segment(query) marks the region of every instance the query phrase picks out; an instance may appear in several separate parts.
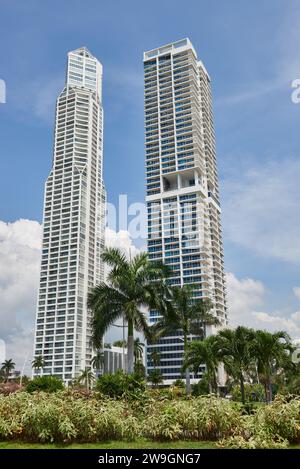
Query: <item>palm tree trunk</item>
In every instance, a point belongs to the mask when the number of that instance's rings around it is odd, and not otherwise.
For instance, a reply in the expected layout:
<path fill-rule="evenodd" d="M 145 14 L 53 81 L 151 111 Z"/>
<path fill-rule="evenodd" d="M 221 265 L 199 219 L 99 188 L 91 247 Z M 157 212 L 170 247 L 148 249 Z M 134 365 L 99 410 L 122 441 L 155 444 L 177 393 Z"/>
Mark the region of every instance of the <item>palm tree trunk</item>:
<path fill-rule="evenodd" d="M 216 379 L 216 375 L 214 370 L 210 370 L 212 371 L 208 372 L 208 376 L 209 392 L 210 394 L 214 393 L 218 393 L 218 388 Z"/>
<path fill-rule="evenodd" d="M 268 386 L 266 380 L 264 383 L 265 396 L 266 404 L 268 403 Z"/>
<path fill-rule="evenodd" d="M 241 395 L 242 403 L 245 404 L 245 393 L 244 378 L 242 374 L 240 376 L 240 385 Z"/>
<path fill-rule="evenodd" d="M 133 328 L 133 324 L 132 320 L 128 320 L 128 338 L 127 345 L 128 347 L 127 352 L 128 368 L 127 366 L 128 372 L 128 374 L 133 374 L 134 368 L 134 343 Z"/>
<path fill-rule="evenodd" d="M 188 369 L 187 367 L 185 371 L 186 379 L 186 394 L 189 395 L 191 394 L 190 374 L 190 372 L 189 367 Z M 184 353 L 186 353 L 188 344 L 187 336 L 185 333 L 184 338 Z"/>
<path fill-rule="evenodd" d="M 268 385 L 267 383 L 268 389 L 268 403 L 271 403 L 273 398 L 272 386 L 271 381 L 272 380 L 268 379 Z"/>
<path fill-rule="evenodd" d="M 190 372 L 189 368 L 186 368 L 186 372 L 185 370 L 186 376 L 186 394 L 189 395 L 191 394 L 191 390 L 190 377 Z"/>

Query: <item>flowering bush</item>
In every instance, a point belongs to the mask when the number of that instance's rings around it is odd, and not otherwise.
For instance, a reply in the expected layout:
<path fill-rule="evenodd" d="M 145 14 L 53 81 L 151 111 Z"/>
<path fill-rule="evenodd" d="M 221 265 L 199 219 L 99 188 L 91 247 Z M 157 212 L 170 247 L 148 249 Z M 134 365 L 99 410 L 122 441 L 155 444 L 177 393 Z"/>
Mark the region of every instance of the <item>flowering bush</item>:
<path fill-rule="evenodd" d="M 225 440 L 221 440 L 218 444 L 220 448 L 245 449 L 285 449 L 288 445 L 288 441 L 281 438 L 276 438 L 274 439 L 270 437 L 266 437 L 266 435 L 257 435 L 257 436 L 246 439 L 241 436 L 232 436 Z"/>
<path fill-rule="evenodd" d="M 232 434 L 236 427 L 240 425 L 241 416 L 237 410 L 226 400 L 213 397 L 200 397 L 184 401 L 169 401 L 157 402 L 153 404 L 147 409 L 143 429 L 144 434 L 150 438 L 167 440 L 184 439 L 190 438 L 195 439 L 207 439 L 214 440 Z"/>
<path fill-rule="evenodd" d="M 8 395 L 17 391 L 21 389 L 21 385 L 13 381 L 9 381 L 11 382 L 4 383 L 0 383 L 0 394 L 7 395 Z"/>
<path fill-rule="evenodd" d="M 69 389 L 50 394 L 45 392 L 31 393 L 19 391 L 7 396 L 0 394 L 0 440 L 11 439 L 20 439 L 39 442 L 70 442 L 75 441 L 88 442 L 109 440 L 134 439 L 141 436 L 155 440 L 174 440 L 179 439 L 202 440 L 217 440 L 220 447 L 241 448 L 282 448 L 291 443 L 300 441 L 300 398 L 277 397 L 271 405 L 261 405 L 253 414 L 245 415 L 241 407 L 235 403 L 214 396 L 193 398 L 171 397 L 153 390 L 136 394 L 134 398 L 113 398 L 106 397 L 97 392 L 86 394 Z"/>
<path fill-rule="evenodd" d="M 272 404 L 263 406 L 257 409 L 254 415 L 242 416 L 241 424 L 232 437 L 221 441 L 220 444 L 222 447 L 243 448 L 278 448 L 287 447 L 289 443 L 300 442 L 300 398 L 294 398 L 290 400 L 278 395 Z"/>
<path fill-rule="evenodd" d="M 61 442 L 69 442 L 74 440 L 83 441 L 96 441 L 110 439 L 131 439 L 137 436 L 138 432 L 137 420 L 123 402 L 118 402 L 107 399 L 102 401 L 95 398 L 86 399 L 78 396 L 74 396 L 69 392 L 59 392 L 50 395 L 43 392 L 31 395 L 27 393 L 20 392 L 6 397 L 0 397 L 0 439 L 17 438 L 33 441 L 50 442 L 54 441 Z"/>

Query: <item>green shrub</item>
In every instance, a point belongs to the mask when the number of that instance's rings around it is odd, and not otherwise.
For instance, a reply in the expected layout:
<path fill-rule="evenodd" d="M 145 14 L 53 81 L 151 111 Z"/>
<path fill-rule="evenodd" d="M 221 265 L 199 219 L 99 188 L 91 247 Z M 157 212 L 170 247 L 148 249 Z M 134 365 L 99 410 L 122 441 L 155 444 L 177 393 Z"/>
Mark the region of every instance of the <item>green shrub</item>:
<path fill-rule="evenodd" d="M 276 438 L 274 439 L 270 437 L 266 437 L 265 435 L 260 435 L 255 437 L 251 437 L 248 439 L 243 438 L 242 436 L 238 436 L 230 437 L 227 439 L 221 440 L 217 445 L 222 448 L 243 449 L 285 449 L 288 445 L 288 441 L 280 438 Z"/>
<path fill-rule="evenodd" d="M 143 429 L 145 435 L 153 439 L 166 440 L 186 439 L 213 440 L 233 434 L 233 429 L 240 425 L 240 414 L 230 403 L 223 399 L 212 397 L 206 398 L 202 397 L 184 401 L 168 401 L 156 402 L 147 408 Z"/>
<path fill-rule="evenodd" d="M 39 377 L 36 377 L 27 384 L 26 389 L 27 392 L 32 393 L 36 391 L 42 391 L 50 393 L 62 390 L 64 389 L 64 385 L 62 381 L 63 380 L 61 380 L 55 376 L 43 376 Z"/>
<path fill-rule="evenodd" d="M 259 384 L 250 384 L 246 383 L 245 386 L 245 400 L 248 402 L 264 402 L 265 398 L 265 394 L 263 385 Z M 234 401 L 241 401 L 241 394 L 240 387 L 239 385 L 235 385 L 230 391 Z"/>
<path fill-rule="evenodd" d="M 101 400 L 94 398 L 87 399 L 69 391 L 64 391 L 51 394 L 42 392 L 32 394 L 21 392 L 5 397 L 0 397 L 0 439 L 22 439 L 28 441 L 48 442 L 97 441 L 112 439 L 132 439 L 138 435 L 138 422 L 123 401 Z"/>
<path fill-rule="evenodd" d="M 196 397 L 199 396 L 208 395 L 209 393 L 209 388 L 208 381 L 206 375 L 204 375 L 203 378 L 196 383 L 191 386 L 192 391 L 192 395 Z"/>
<path fill-rule="evenodd" d="M 141 361 L 137 361 L 134 365 L 134 373 L 137 379 L 138 379 L 142 380 L 146 378 L 146 369 L 144 365 Z"/>
<path fill-rule="evenodd" d="M 179 378 L 175 380 L 172 385 L 177 387 L 184 388 L 185 388 L 185 382 L 183 381 L 184 380 Z"/>
<path fill-rule="evenodd" d="M 242 416 L 242 424 L 237 428 L 233 437 L 219 443 L 223 446 L 228 446 L 234 448 L 278 448 L 285 447 L 290 443 L 295 442 L 299 442 L 300 438 L 300 398 L 294 399 L 284 398 L 278 395 L 272 404 L 259 407 L 254 414 Z"/>
<path fill-rule="evenodd" d="M 89 442 L 112 440 L 133 439 L 139 436 L 147 437 L 154 440 L 176 440 L 180 439 L 199 440 L 217 440 L 219 446 L 233 448 L 282 448 L 300 440 L 300 398 L 278 396 L 271 405 L 260 405 L 254 413 L 245 414 L 241 404 L 212 396 L 192 398 L 170 396 L 170 390 L 139 390 L 132 393 L 132 388 L 123 398 L 113 399 L 97 392 L 86 394 L 69 388 L 53 393 L 40 392 L 32 393 L 20 391 L 5 396 L 0 394 L 0 440 L 11 439 L 21 439 L 26 441 L 47 442 L 70 442 L 74 441 Z M 130 387 L 134 381 L 129 380 Z"/>
<path fill-rule="evenodd" d="M 272 404 L 262 407 L 257 413 L 257 419 L 271 435 L 276 435 L 291 442 L 299 441 L 300 437 L 300 398 L 298 397 L 290 400 L 281 396 L 277 396 Z"/>
<path fill-rule="evenodd" d="M 176 399 L 187 396 L 186 395 L 186 391 L 184 387 L 180 386 L 173 385 L 168 388 L 168 398 L 172 399 Z"/>
<path fill-rule="evenodd" d="M 121 370 L 120 370 L 113 374 L 105 374 L 98 378 L 96 385 L 96 389 L 101 393 L 107 396 L 115 398 L 119 398 L 125 395 L 129 396 L 133 396 L 137 393 L 146 389 L 146 385 L 144 380 L 140 376 L 135 374 L 131 375 L 125 373 Z"/>

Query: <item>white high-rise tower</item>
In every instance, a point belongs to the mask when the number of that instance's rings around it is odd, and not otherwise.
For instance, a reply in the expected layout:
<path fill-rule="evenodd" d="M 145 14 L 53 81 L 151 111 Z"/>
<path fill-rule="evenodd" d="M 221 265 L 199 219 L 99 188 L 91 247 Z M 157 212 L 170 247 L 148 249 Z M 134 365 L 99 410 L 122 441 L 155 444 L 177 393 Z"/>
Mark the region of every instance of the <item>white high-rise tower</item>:
<path fill-rule="evenodd" d="M 102 97 L 102 64 L 84 47 L 69 53 L 65 86 L 58 98 L 56 108 L 55 137 L 52 168 L 47 180 L 45 188 L 42 255 L 35 337 L 35 356 L 42 355 L 45 360 L 45 367 L 41 372 L 46 375 L 53 374 L 67 382 L 77 376 L 81 370 L 90 365 L 91 355 L 89 314 L 86 304 L 89 289 L 103 279 L 103 268 L 99 257 L 104 245 L 104 223 L 105 191 L 103 181 L 103 120 Z"/>
<path fill-rule="evenodd" d="M 202 62 L 198 61 L 196 53 L 189 39 L 184 39 L 144 53 L 145 93 L 145 118 L 147 201 L 148 213 L 148 251 L 150 259 L 162 261 L 170 267 L 172 273 L 168 282 L 172 285 L 194 284 L 194 299 L 210 298 L 214 306 L 213 311 L 223 324 L 227 323 L 220 210 L 210 78 Z M 177 331 L 167 337 L 163 337 L 154 344 L 147 344 L 147 366 L 149 372 L 156 366 L 163 374 L 165 384 L 169 384 L 182 375 L 183 349 L 182 333 Z M 154 364 L 151 357 L 154 350 L 160 354 L 160 365 Z M 159 316 L 159 311 L 150 311 L 150 323 L 155 322 Z M 191 375 L 192 382 L 201 376 L 201 371 L 197 376 Z"/>

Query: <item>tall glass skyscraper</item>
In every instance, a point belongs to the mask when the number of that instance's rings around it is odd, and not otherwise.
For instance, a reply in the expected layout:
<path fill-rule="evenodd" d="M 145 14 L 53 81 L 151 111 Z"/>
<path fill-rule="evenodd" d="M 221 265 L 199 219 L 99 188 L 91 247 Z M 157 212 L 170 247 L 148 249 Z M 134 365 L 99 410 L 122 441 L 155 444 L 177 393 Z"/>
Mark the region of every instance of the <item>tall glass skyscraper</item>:
<path fill-rule="evenodd" d="M 168 283 L 172 285 L 194 284 L 194 299 L 210 298 L 214 306 L 213 311 L 223 324 L 227 323 L 225 285 L 218 181 L 210 78 L 202 62 L 197 59 L 197 55 L 189 39 L 184 39 L 144 53 L 145 99 L 145 130 L 148 225 L 148 250 L 150 259 L 162 261 L 170 267 L 172 273 Z M 154 344 L 147 344 L 147 367 L 150 372 L 154 367 L 151 353 L 155 350 L 160 356 L 159 368 L 163 375 L 165 384 L 170 384 L 176 379 L 181 377 L 181 369 L 183 357 L 183 341 L 181 332 L 177 331 L 167 337 L 163 337 Z M 159 311 L 150 311 L 150 323 L 155 322 L 159 316 Z M 201 376 L 201 371 L 197 376 L 191 375 L 191 381 L 196 380 Z"/>
<path fill-rule="evenodd" d="M 104 244 L 104 223 L 105 191 L 103 181 L 103 119 L 102 96 L 102 65 L 85 47 L 69 52 L 65 87 L 57 99 L 53 160 L 52 168 L 48 177 L 45 188 L 42 255 L 35 337 L 35 356 L 42 355 L 45 360 L 45 367 L 41 372 L 46 375 L 53 374 L 67 382 L 77 376 L 81 370 L 90 365 L 91 356 L 89 315 L 86 304 L 89 289 L 103 279 L 103 267 L 100 260 L 100 254 Z"/>

